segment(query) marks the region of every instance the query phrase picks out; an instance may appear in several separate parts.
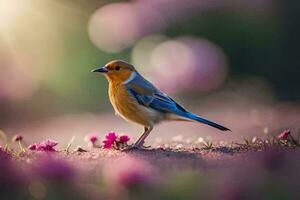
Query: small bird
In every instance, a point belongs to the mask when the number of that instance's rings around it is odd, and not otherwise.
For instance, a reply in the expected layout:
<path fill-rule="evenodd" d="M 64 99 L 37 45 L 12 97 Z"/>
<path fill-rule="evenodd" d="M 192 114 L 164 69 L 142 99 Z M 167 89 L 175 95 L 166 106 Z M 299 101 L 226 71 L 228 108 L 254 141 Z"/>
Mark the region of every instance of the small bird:
<path fill-rule="evenodd" d="M 144 132 L 138 140 L 133 144 L 132 148 L 143 148 L 144 141 L 153 129 L 154 125 L 165 120 L 194 121 L 209 125 L 223 131 L 230 131 L 230 129 L 201 117 L 188 111 L 170 97 L 158 89 L 151 83 L 144 78 L 135 68 L 133 65 L 121 60 L 114 60 L 107 63 L 105 66 L 94 69 L 92 72 L 98 72 L 104 74 L 109 83 L 109 88 L 108 92 L 110 101 L 117 115 L 118 115 L 128 121 L 136 123 L 144 126 Z"/>

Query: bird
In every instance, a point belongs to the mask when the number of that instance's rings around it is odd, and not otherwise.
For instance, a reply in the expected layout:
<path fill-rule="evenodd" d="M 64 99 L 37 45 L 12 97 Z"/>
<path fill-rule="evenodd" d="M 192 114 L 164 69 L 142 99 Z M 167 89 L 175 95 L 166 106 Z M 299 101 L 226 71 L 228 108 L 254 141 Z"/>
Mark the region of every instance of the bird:
<path fill-rule="evenodd" d="M 91 72 L 101 73 L 104 74 L 109 83 L 108 93 L 110 101 L 115 111 L 115 113 L 127 121 L 139 124 L 144 127 L 144 131 L 140 138 L 130 147 L 140 149 L 144 148 L 144 144 L 145 140 L 153 129 L 155 125 L 163 121 L 173 120 L 180 121 L 193 121 L 202 123 L 223 131 L 230 131 L 230 129 L 188 111 L 182 106 L 165 93 L 161 91 L 141 75 L 132 64 L 122 60 L 112 60 L 103 66 L 95 68 Z"/>

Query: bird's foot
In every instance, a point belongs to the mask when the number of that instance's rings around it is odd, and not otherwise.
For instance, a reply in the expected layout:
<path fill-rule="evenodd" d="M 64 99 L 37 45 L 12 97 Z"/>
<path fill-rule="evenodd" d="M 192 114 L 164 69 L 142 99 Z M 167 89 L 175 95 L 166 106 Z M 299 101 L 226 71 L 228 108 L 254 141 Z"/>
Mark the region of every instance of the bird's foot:
<path fill-rule="evenodd" d="M 144 146 L 143 143 L 134 143 L 136 144 L 129 145 L 125 147 L 122 149 L 120 150 L 122 151 L 137 150 L 145 150 L 151 148 L 151 146 Z"/>

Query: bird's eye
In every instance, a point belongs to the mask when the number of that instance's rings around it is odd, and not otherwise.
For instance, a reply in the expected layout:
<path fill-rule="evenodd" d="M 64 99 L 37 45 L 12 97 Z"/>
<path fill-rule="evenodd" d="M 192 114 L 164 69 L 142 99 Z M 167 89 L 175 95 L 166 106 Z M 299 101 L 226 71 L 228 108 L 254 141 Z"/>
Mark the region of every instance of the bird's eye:
<path fill-rule="evenodd" d="M 120 70 L 120 66 L 116 66 L 115 69 L 115 70 L 119 71 Z"/>

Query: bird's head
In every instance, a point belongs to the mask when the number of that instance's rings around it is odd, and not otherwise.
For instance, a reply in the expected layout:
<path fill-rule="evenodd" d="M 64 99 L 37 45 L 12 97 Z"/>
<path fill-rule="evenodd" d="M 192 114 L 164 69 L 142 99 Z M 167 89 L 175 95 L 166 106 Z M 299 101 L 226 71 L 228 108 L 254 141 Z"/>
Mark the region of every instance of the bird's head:
<path fill-rule="evenodd" d="M 124 61 L 120 60 L 115 60 L 108 62 L 105 66 L 94 69 L 92 72 L 96 72 L 104 74 L 108 80 L 108 81 L 116 83 L 123 82 L 127 80 L 128 80 L 131 75 L 131 74 L 135 72 L 135 70 L 134 66 Z"/>

